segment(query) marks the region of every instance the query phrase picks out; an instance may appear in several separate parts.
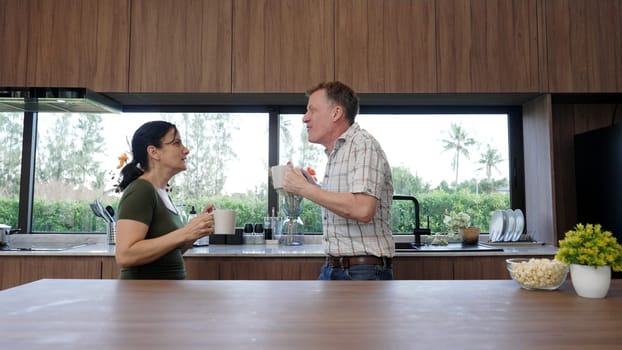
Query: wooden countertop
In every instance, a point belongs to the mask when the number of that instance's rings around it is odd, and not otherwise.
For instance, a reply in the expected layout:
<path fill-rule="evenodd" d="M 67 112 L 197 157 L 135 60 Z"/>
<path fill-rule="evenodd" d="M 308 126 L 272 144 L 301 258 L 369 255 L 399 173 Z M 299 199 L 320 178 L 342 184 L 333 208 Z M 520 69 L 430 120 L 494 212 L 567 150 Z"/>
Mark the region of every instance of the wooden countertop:
<path fill-rule="evenodd" d="M 619 349 L 622 342 L 620 323 L 622 319 L 622 280 L 614 280 L 606 299 L 584 299 L 576 295 L 569 281 L 557 292 L 521 290 L 512 280 L 418 281 L 125 281 L 111 280 L 41 280 L 0 292 L 0 349 L 241 349 L 384 349 Z"/>

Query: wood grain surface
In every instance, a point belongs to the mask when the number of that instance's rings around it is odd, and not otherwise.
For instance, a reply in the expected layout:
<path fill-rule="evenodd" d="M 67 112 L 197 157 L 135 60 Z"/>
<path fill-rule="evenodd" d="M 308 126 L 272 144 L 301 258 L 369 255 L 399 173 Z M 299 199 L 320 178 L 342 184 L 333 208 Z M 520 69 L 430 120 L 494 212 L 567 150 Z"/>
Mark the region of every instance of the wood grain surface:
<path fill-rule="evenodd" d="M 160 0 L 137 0 L 132 2 L 129 92 L 231 92 L 231 29 L 232 17 L 231 0 L 204 1 L 200 0 L 180 0 L 176 1 Z"/>
<path fill-rule="evenodd" d="M 620 19 L 622 15 L 622 1 L 616 0 L 600 0 L 596 2 L 589 0 L 550 0 L 544 2 L 545 8 L 549 85 L 549 92 L 614 92 L 622 90 L 622 25 Z"/>
<path fill-rule="evenodd" d="M 442 281 L 125 281 L 103 280 L 42 280 L 0 292 L 0 349 L 196 349 L 203 348 L 226 349 L 337 349 L 379 349 L 384 348 L 417 349 L 619 349 L 622 339 L 619 327 L 622 314 L 622 280 L 614 280 L 606 299 L 587 299 L 578 297 L 569 282 L 554 292 L 522 290 L 512 280 Z"/>
<path fill-rule="evenodd" d="M 108 1 L 90 0 L 79 1 L 65 0 L 52 1 L 34 0 L 29 2 L 29 17 L 27 21 L 28 42 L 27 63 L 27 85 L 32 86 L 55 86 L 84 87 L 103 92 L 127 92 L 129 32 L 129 3 L 125 0 L 112 0 Z"/>
<path fill-rule="evenodd" d="M 332 0 L 302 0 L 292 1 L 270 0 L 234 0 L 233 7 L 232 90 L 236 93 L 257 92 L 290 92 L 301 93 L 319 82 L 334 79 L 334 17 Z"/>
<path fill-rule="evenodd" d="M 0 53 L 2 53 L 2 63 L 0 66 L 0 86 L 26 86 L 26 80 L 27 64 L 26 59 L 27 55 L 28 31 L 22 29 L 22 23 L 23 19 L 28 17 L 28 5 L 23 1 L 18 1 L 0 0 Z"/>
<path fill-rule="evenodd" d="M 438 80 L 439 92 L 534 92 L 539 90 L 537 6 L 536 0 L 437 0 L 436 6 L 438 53 Z"/>
<path fill-rule="evenodd" d="M 335 49 L 335 78 L 351 85 L 358 93 L 371 92 L 404 93 L 437 91 L 436 76 L 436 50 L 434 0 L 387 0 L 383 1 L 367 0 L 345 0 L 336 2 L 335 13 L 336 18 Z"/>

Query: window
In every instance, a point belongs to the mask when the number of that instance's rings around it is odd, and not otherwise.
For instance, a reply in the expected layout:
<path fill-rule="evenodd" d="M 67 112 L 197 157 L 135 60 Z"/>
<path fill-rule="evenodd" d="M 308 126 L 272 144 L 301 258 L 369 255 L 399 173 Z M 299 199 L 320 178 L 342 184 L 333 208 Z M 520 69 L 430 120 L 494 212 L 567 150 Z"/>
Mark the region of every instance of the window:
<path fill-rule="evenodd" d="M 24 117 L 22 113 L 12 113 L 0 112 L 0 153 L 0 224 L 8 225 L 14 228 L 18 227 L 19 202 L 23 135 L 24 121 Z"/>
<path fill-rule="evenodd" d="M 318 179 L 322 179 L 326 160 L 323 146 L 309 143 L 299 108 L 287 108 L 279 115 L 277 108 L 265 113 L 266 108 L 243 113 L 233 112 L 154 113 L 94 114 L 44 113 L 34 114 L 37 121 L 31 231 L 35 233 L 105 233 L 105 222 L 94 215 L 89 204 L 98 199 L 116 209 L 121 195 L 113 190 L 118 176 L 119 156 L 130 151 L 130 141 L 136 129 L 148 120 L 169 120 L 178 127 L 184 144 L 190 149 L 186 171 L 176 175 L 171 182 L 171 197 L 176 204 L 187 213 L 193 205 L 198 210 L 210 203 L 215 203 L 217 207 L 235 209 L 238 213 L 236 225 L 240 227 L 247 223 L 260 223 L 277 201 L 269 186 L 269 156 L 279 155 L 274 161 L 283 164 L 291 160 L 295 166 L 315 168 Z M 522 184 L 514 184 L 517 171 L 510 167 L 523 162 L 512 155 L 522 148 L 520 137 L 520 117 L 515 110 L 456 111 L 446 114 L 425 114 L 413 109 L 387 107 L 373 113 L 362 109 L 356 121 L 376 137 L 386 152 L 393 171 L 395 194 L 415 196 L 420 201 L 422 227 L 429 225 L 433 232 L 446 232 L 442 217 L 447 211 L 466 212 L 471 216 L 473 225 L 480 226 L 485 233 L 493 210 L 499 209 L 521 208 Z M 3 181 L 0 185 L 0 200 L 9 202 L 0 209 L 0 222 L 17 227 L 23 114 L 2 114 L 0 136 L 5 144 L 13 145 L 0 150 Z M 392 228 L 394 233 L 411 233 L 414 225 L 412 203 L 395 201 Z M 320 206 L 304 199 L 301 217 L 305 233 L 318 233 L 322 232 Z M 461 139 L 461 147 L 456 159 L 456 139 Z"/>
<path fill-rule="evenodd" d="M 465 212 L 471 216 L 471 224 L 478 226 L 486 233 L 493 210 L 510 208 L 509 167 L 509 114 L 359 114 L 355 120 L 376 138 L 382 146 L 392 167 L 395 194 L 415 196 L 420 202 L 422 227 L 427 227 L 428 220 L 432 232 L 447 232 L 443 219 L 446 212 Z M 306 132 L 301 115 L 281 115 L 280 162 L 292 161 L 296 166 L 310 166 L 316 169 L 318 179 L 322 179 L 326 158 L 321 145 L 309 145 L 306 141 Z M 391 227 L 395 233 L 411 233 L 414 223 L 412 204 L 404 201 L 395 201 Z M 306 200 L 302 218 L 307 231 L 321 230 L 319 207 Z"/>
<path fill-rule="evenodd" d="M 268 115 L 260 113 L 241 114 L 231 113 L 126 113 L 121 115 L 67 114 L 40 113 L 37 140 L 35 179 L 35 196 L 33 208 L 33 232 L 69 232 L 74 233 L 105 232 L 105 222 L 92 213 L 89 203 L 97 199 L 116 209 L 120 195 L 113 190 L 118 174 L 119 156 L 131 151 L 130 143 L 135 130 L 145 122 L 153 120 L 167 120 L 176 125 L 184 143 L 191 150 L 187 160 L 187 170 L 175 176 L 171 184 L 171 197 L 178 207 L 187 213 L 193 205 L 199 210 L 209 203 L 215 203 L 218 208 L 229 208 L 238 210 L 237 225 L 242 226 L 246 222 L 262 222 L 267 211 L 268 169 Z"/>

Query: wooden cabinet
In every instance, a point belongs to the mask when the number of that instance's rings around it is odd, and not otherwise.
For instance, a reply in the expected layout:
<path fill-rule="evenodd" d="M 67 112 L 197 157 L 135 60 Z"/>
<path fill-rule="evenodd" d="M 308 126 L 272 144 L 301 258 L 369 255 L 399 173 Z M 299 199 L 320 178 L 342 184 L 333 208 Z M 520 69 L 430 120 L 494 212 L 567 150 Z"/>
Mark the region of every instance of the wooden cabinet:
<path fill-rule="evenodd" d="M 404 256 L 394 258 L 393 267 L 394 279 L 399 280 L 453 280 L 453 258 L 438 257 Z"/>
<path fill-rule="evenodd" d="M 102 260 L 101 279 L 117 279 L 119 276 L 119 269 L 116 263 L 115 257 L 113 256 L 104 256 L 103 255 Z"/>
<path fill-rule="evenodd" d="M 230 259 L 222 259 L 220 265 L 220 279 L 279 280 L 314 280 L 318 278 L 322 264 L 324 263 L 324 258 L 256 258 L 252 259 L 246 258 L 232 258 Z"/>
<path fill-rule="evenodd" d="M 12 287 L 44 278 L 67 278 L 90 279 L 97 279 L 101 278 L 101 257 L 97 256 L 90 257 L 78 256 L 21 256 L 4 256 L 0 257 L 0 290 Z"/>
<path fill-rule="evenodd" d="M 26 86 L 26 59 L 29 27 L 26 25 L 28 16 L 28 2 L 24 1 L 6 0 L 0 0 L 0 86 Z"/>
<path fill-rule="evenodd" d="M 335 78 L 353 87 L 357 92 L 386 93 L 436 92 L 436 49 L 434 0 L 386 0 L 382 1 L 368 0 L 338 0 L 336 4 L 335 63 Z"/>
<path fill-rule="evenodd" d="M 207 279 L 230 280 L 314 280 L 318 278 L 322 264 L 324 263 L 324 258 L 320 257 L 314 258 L 278 258 L 222 257 L 185 257 L 186 268 L 187 272 L 187 279 Z"/>
<path fill-rule="evenodd" d="M 307 258 L 285 258 L 217 257 L 191 256 L 185 258 L 187 274 L 187 279 L 242 280 L 313 280 L 317 279 L 324 261 L 323 257 Z M 509 256 L 444 256 L 440 257 L 420 256 L 400 256 L 395 258 L 393 264 L 394 276 L 395 280 L 442 280 L 465 279 L 509 279 L 510 277 L 505 267 L 505 261 Z"/>
<path fill-rule="evenodd" d="M 221 258 L 197 257 L 184 257 L 185 264 L 186 268 L 186 278 L 192 280 L 216 280 L 220 279 L 220 263 Z"/>
<path fill-rule="evenodd" d="M 540 90 L 538 53 L 537 0 L 436 0 L 436 8 L 438 51 L 438 80 L 439 92 L 536 92 Z"/>
<path fill-rule="evenodd" d="M 511 278 L 507 270 L 505 260 L 509 257 L 505 256 L 467 256 L 463 257 L 456 257 L 453 261 L 453 268 L 454 270 L 453 279 L 457 280 L 490 279 L 509 279 Z"/>
<path fill-rule="evenodd" d="M 545 5 L 546 31 L 548 60 L 549 92 L 622 92 L 622 0 L 546 0 Z"/>
<path fill-rule="evenodd" d="M 408 279 L 417 280 L 463 280 L 486 279 L 511 279 L 507 271 L 505 261 L 509 256 L 456 256 L 432 257 L 410 256 L 402 256 L 394 259 L 394 279 L 399 280 L 404 280 Z"/>
<path fill-rule="evenodd" d="M 127 92 L 129 23 L 129 0 L 57 0 L 53 1 L 41 0 L 28 0 L 29 10 L 29 17 L 16 19 L 28 34 L 27 69 L 27 85 L 33 86 L 76 87 L 84 87 L 103 92 Z"/>
<path fill-rule="evenodd" d="M 300 93 L 320 82 L 334 79 L 334 0 L 234 0 L 232 89 L 235 93 L 258 92 L 293 92 Z"/>
<path fill-rule="evenodd" d="M 232 10 L 231 0 L 132 0 L 129 92 L 231 92 L 231 32 Z"/>
<path fill-rule="evenodd" d="M 0 86 L 85 87 L 101 92 L 246 93 L 300 93 L 321 81 L 339 79 L 362 93 L 475 93 L 548 92 L 605 93 L 622 92 L 622 0 L 228 0 L 22 0 L 0 0 L 0 51 L 2 55 Z"/>
<path fill-rule="evenodd" d="M 231 257 L 185 256 L 186 274 L 187 279 L 197 280 L 315 280 L 319 275 L 320 269 L 324 261 L 323 257 L 311 258 L 273 258 Z M 102 279 L 118 279 L 119 270 L 113 256 L 104 256 L 102 262 Z"/>

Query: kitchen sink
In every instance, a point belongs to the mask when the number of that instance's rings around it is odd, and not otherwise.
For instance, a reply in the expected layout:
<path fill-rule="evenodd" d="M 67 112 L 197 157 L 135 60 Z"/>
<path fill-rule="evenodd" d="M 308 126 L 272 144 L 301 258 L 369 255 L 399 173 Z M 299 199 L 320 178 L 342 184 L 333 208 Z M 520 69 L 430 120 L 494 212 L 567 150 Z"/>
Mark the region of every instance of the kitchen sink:
<path fill-rule="evenodd" d="M 416 246 L 410 242 L 399 242 L 395 244 L 396 252 L 423 252 L 421 253 L 430 252 L 480 252 L 503 251 L 503 248 L 499 247 L 492 246 L 481 243 L 474 245 L 464 245 L 461 243 L 449 243 L 446 245 L 426 245 Z"/>

